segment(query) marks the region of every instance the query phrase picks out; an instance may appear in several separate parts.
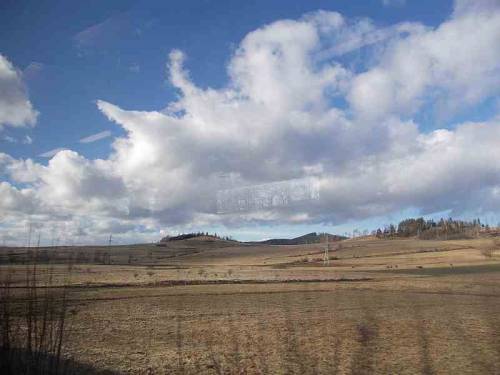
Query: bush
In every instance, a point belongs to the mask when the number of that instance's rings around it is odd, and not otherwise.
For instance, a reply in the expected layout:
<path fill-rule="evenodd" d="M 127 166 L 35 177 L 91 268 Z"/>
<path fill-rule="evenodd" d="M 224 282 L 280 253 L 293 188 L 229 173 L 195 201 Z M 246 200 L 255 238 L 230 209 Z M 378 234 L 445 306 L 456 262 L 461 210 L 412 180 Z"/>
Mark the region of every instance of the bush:
<path fill-rule="evenodd" d="M 52 291 L 53 267 L 48 267 L 46 272 L 42 272 L 38 269 L 35 256 L 31 265 L 27 265 L 25 283 L 21 288 L 13 288 L 12 273 L 8 271 L 0 282 L 0 373 L 5 375 L 14 374 L 59 374 L 68 373 L 61 355 L 67 324 L 67 285 L 58 289 L 58 294 Z"/>

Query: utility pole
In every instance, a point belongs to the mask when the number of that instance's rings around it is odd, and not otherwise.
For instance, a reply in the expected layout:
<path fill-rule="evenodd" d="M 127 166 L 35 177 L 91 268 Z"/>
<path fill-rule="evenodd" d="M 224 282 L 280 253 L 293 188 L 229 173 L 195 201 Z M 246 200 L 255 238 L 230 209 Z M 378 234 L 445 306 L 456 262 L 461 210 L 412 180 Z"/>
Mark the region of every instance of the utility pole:
<path fill-rule="evenodd" d="M 329 243 L 329 236 L 327 232 L 326 237 L 326 242 L 324 251 L 323 264 L 325 266 L 330 264 L 329 251 L 330 248 Z"/>
<path fill-rule="evenodd" d="M 108 242 L 108 246 L 111 246 L 112 242 L 112 234 L 110 234 Z"/>
<path fill-rule="evenodd" d="M 81 244 L 82 230 L 81 226 L 81 222 L 80 221 L 78 226 L 77 233 L 77 241 L 76 246 L 80 246 Z"/>
<path fill-rule="evenodd" d="M 30 220 L 29 225 L 28 236 L 27 247 L 29 248 L 31 246 L 31 242 L 32 228 L 32 223 Z"/>

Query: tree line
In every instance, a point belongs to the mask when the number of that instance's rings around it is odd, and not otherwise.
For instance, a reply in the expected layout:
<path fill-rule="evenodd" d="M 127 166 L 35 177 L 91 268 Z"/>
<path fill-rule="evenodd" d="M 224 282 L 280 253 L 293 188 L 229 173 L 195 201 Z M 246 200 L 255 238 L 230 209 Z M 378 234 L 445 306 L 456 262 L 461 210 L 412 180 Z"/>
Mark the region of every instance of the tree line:
<path fill-rule="evenodd" d="M 421 239 L 450 239 L 473 238 L 478 236 L 480 231 L 485 230 L 490 230 L 489 226 L 482 223 L 479 218 L 471 221 L 461 220 L 455 220 L 451 218 L 446 219 L 442 218 L 438 221 L 432 220 L 426 220 L 422 217 L 418 218 L 410 218 L 400 221 L 397 225 L 391 224 L 383 228 L 379 228 L 372 233 L 378 238 L 398 238 L 417 237 Z"/>
<path fill-rule="evenodd" d="M 160 242 L 162 243 L 166 242 L 171 241 L 183 240 L 188 239 L 200 237 L 209 237 L 213 239 L 232 241 L 233 239 L 229 236 L 220 236 L 216 234 L 218 233 L 210 234 L 207 232 L 192 232 L 190 233 L 180 234 L 176 236 L 167 236 L 161 239 Z"/>

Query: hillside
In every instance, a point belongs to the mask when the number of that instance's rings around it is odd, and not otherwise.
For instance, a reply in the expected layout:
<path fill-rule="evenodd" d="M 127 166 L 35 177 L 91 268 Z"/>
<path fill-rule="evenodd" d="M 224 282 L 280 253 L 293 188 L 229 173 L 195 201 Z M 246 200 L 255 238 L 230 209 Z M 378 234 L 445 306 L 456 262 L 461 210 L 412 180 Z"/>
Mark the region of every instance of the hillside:
<path fill-rule="evenodd" d="M 263 244 L 276 245 L 299 245 L 326 242 L 326 238 L 328 237 L 328 241 L 333 242 L 339 241 L 347 239 L 347 237 L 325 233 L 320 233 L 312 232 L 295 238 L 289 239 L 271 239 L 259 242 L 259 243 Z"/>
<path fill-rule="evenodd" d="M 221 237 L 216 234 L 210 234 L 202 232 L 195 233 L 190 233 L 182 234 L 175 236 L 166 236 L 161 239 L 159 243 L 164 243 L 168 242 L 185 240 L 196 239 L 202 241 L 232 241 L 231 237 Z"/>
<path fill-rule="evenodd" d="M 480 233 L 480 237 L 467 240 L 424 240 L 416 238 L 358 238 L 332 243 L 329 262 L 324 264 L 324 243 L 274 246 L 270 244 L 215 240 L 204 240 L 205 236 L 171 241 L 160 247 L 154 245 L 35 248 L 0 248 L 0 275 L 12 288 L 7 295 L 18 296 L 15 304 L 0 304 L 0 308 L 31 300 L 26 298 L 24 288 L 34 258 L 42 285 L 48 276 L 54 291 L 68 291 L 68 321 L 71 331 L 62 354 L 80 363 L 97 364 L 94 373 L 121 374 L 134 373 L 227 374 L 216 369 L 239 367 L 246 374 L 278 373 L 303 374 L 384 374 L 388 373 L 499 374 L 497 328 L 500 322 L 500 244 L 493 238 Z M 367 366 L 365 356 L 387 364 L 381 372 Z M 321 235 L 312 233 L 288 241 L 320 241 Z M 425 360 L 432 372 L 421 372 L 421 354 L 427 347 L 429 351 Z M 235 361 L 235 353 L 249 353 L 247 358 Z M 44 288 L 37 296 L 46 295 Z"/>

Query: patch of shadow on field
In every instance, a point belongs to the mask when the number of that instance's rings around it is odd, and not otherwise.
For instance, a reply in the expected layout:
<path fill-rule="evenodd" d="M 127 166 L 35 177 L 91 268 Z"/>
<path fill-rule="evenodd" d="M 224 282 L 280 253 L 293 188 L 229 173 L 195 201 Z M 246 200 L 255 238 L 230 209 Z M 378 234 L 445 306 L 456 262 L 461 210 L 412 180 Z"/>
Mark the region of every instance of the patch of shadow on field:
<path fill-rule="evenodd" d="M 108 288 L 106 289 L 135 288 L 168 287 L 195 285 L 225 285 L 238 284 L 242 285 L 247 284 L 280 284 L 303 283 L 350 283 L 357 282 L 372 281 L 373 277 L 367 277 L 363 276 L 350 278 L 341 276 L 343 277 L 330 278 L 304 279 L 300 278 L 294 279 L 231 279 L 227 280 L 223 279 L 209 280 L 162 280 L 153 282 L 141 283 L 104 283 L 82 284 L 61 285 L 47 286 L 36 286 L 35 289 L 72 289 L 76 290 L 83 289 L 88 291 Z M 9 289 L 26 289 L 25 285 L 10 285 Z M 2 285 L 0 289 L 4 288 Z"/>
<path fill-rule="evenodd" d="M 433 367 L 433 362 L 431 357 L 430 340 L 428 331 L 428 327 L 424 318 L 422 309 L 420 305 L 415 303 L 416 304 L 412 304 L 413 308 L 414 318 L 416 319 L 417 327 L 417 332 L 416 332 L 418 340 L 420 352 L 420 356 L 421 374 L 426 375 L 432 375 L 435 373 Z"/>
<path fill-rule="evenodd" d="M 357 324 L 356 329 L 358 335 L 357 340 L 359 343 L 359 348 L 352 353 L 351 358 L 351 374 L 372 374 L 375 370 L 375 357 L 377 349 L 376 343 L 379 333 L 379 324 L 376 315 L 365 299 L 363 294 L 360 294 L 357 301 L 362 311 L 362 317 L 359 323 Z"/>
<path fill-rule="evenodd" d="M 404 269 L 397 269 L 370 271 L 373 272 L 381 273 L 404 274 L 410 275 L 433 276 L 445 276 L 454 275 L 475 274 L 496 272 L 500 272 L 500 263 L 493 264 L 489 264 L 469 266 L 458 266 L 438 267 L 426 268 Z"/>
<path fill-rule="evenodd" d="M 69 359 L 61 359 L 58 365 L 56 356 L 44 353 L 30 353 L 24 349 L 12 348 L 8 350 L 0 349 L 0 373 L 3 375 L 20 375 L 24 374 L 55 375 L 60 374 L 77 375 L 120 375 L 122 373 L 107 369 L 99 369 L 90 364 L 79 362 Z M 33 355 L 37 356 L 36 361 L 33 357 Z M 32 365 L 36 362 L 36 368 Z"/>

